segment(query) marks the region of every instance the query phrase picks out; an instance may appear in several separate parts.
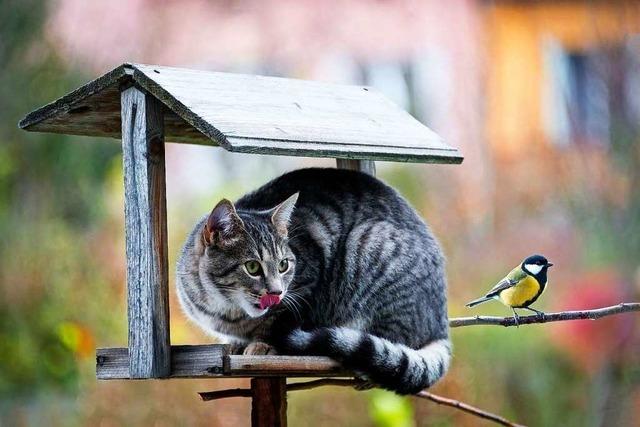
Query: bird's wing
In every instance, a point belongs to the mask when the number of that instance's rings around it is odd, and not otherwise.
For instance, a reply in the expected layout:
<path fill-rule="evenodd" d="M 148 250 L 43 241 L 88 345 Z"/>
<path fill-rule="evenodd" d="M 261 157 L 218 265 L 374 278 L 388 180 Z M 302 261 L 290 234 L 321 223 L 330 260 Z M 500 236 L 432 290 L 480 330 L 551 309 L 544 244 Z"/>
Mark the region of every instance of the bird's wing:
<path fill-rule="evenodd" d="M 524 279 L 527 275 L 520 266 L 518 266 L 512 270 L 509 274 L 497 283 L 486 295 L 488 297 L 492 297 L 498 294 L 504 290 L 514 286 Z"/>

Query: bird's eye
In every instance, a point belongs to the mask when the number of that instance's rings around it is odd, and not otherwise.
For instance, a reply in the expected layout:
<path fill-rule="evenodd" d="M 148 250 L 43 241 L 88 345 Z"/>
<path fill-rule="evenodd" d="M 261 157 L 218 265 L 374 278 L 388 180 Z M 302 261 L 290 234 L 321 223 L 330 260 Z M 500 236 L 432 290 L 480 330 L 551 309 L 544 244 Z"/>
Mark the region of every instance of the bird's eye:
<path fill-rule="evenodd" d="M 250 260 L 252 261 L 247 261 L 244 265 L 248 273 L 252 276 L 259 276 L 261 273 L 261 266 L 259 262 L 254 260 Z"/>
<path fill-rule="evenodd" d="M 278 266 L 278 269 L 280 273 L 282 273 L 286 272 L 289 268 L 289 264 L 288 259 L 285 259 L 281 260 Z"/>

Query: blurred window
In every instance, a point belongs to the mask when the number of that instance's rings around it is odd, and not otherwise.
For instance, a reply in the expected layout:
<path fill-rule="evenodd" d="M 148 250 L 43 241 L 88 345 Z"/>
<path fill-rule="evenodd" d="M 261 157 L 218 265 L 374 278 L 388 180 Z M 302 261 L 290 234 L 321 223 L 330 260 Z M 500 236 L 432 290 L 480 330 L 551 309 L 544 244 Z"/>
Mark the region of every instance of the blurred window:
<path fill-rule="evenodd" d="M 608 145 L 610 120 L 609 107 L 609 89 L 603 75 L 603 55 L 596 50 L 582 51 L 566 51 L 556 40 L 548 40 L 543 44 L 545 81 L 543 88 L 542 116 L 545 130 L 551 142 L 561 146 L 576 145 Z"/>
<path fill-rule="evenodd" d="M 580 145 L 610 145 L 611 123 L 637 129 L 640 119 L 640 36 L 632 36 L 617 44 L 610 44 L 582 51 L 568 51 L 554 39 L 548 38 L 543 43 L 543 60 L 544 78 L 542 98 L 542 113 L 544 129 L 550 141 L 559 146 Z"/>

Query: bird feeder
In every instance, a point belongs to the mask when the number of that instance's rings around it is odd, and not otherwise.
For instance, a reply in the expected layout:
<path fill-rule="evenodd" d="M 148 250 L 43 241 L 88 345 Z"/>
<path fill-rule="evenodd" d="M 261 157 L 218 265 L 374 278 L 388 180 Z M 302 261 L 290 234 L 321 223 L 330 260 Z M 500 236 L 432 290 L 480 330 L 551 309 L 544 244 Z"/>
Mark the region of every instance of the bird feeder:
<path fill-rule="evenodd" d="M 224 345 L 170 345 L 165 169 L 165 142 L 218 146 L 230 152 L 277 155 L 336 158 L 338 167 L 375 174 L 374 160 L 429 163 L 461 163 L 462 155 L 436 134 L 370 87 L 340 85 L 291 79 L 201 71 L 126 63 L 53 102 L 28 114 L 18 126 L 29 131 L 117 138 L 122 141 L 124 168 L 128 327 L 128 347 L 97 349 L 97 379 L 206 378 L 252 378 L 251 389 L 237 395 L 252 397 L 252 425 L 286 425 L 286 377 L 351 377 L 332 359 L 321 357 L 230 355 Z"/>

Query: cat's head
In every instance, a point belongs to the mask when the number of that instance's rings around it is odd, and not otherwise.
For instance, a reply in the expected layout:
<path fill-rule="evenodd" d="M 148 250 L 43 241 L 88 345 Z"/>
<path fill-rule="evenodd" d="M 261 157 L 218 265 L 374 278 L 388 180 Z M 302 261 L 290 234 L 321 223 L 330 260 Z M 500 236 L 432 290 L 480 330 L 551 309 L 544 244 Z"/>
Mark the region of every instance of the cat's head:
<path fill-rule="evenodd" d="M 206 285 L 212 286 L 226 298 L 226 303 L 234 305 L 253 317 L 258 317 L 266 313 L 270 307 L 280 302 L 285 295 L 293 279 L 295 270 L 295 257 L 288 244 L 288 230 L 291 217 L 298 197 L 296 193 L 280 204 L 266 211 L 238 213 L 231 201 L 223 200 L 216 205 L 203 225 L 196 247 L 201 254 L 199 268 L 201 281 Z"/>

